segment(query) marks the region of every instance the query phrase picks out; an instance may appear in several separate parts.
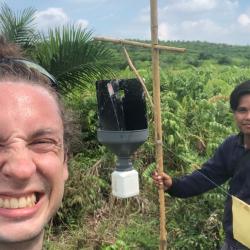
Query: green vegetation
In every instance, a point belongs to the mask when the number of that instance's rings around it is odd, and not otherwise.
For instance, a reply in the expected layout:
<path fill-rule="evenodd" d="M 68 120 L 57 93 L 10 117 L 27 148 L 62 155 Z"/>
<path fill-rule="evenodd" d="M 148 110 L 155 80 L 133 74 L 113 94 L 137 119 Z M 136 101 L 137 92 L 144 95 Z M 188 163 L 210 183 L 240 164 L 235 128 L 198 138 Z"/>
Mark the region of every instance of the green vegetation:
<path fill-rule="evenodd" d="M 250 46 L 235 46 L 224 44 L 216 44 L 205 42 L 201 42 L 197 41 L 193 42 L 171 41 L 159 42 L 164 45 L 182 48 L 186 48 L 188 53 L 175 53 L 163 51 L 160 52 L 161 61 L 161 65 L 162 69 L 166 69 L 178 67 L 178 69 L 185 68 L 192 66 L 198 67 L 201 66 L 214 65 L 214 64 L 234 66 L 247 67 L 250 65 L 249 59 L 250 57 Z M 131 58 L 137 67 L 137 68 L 150 67 L 149 62 L 151 59 L 151 51 L 146 49 L 140 48 L 138 47 L 126 46 Z M 115 46 L 108 42 L 107 47 L 110 48 L 114 55 L 114 68 L 123 70 L 128 66 L 122 55 L 122 51 L 121 46 L 117 45 Z M 150 43 L 150 41 L 140 41 L 143 42 Z"/>
<path fill-rule="evenodd" d="M 122 200 L 116 199 L 110 195 L 110 175 L 114 169 L 114 156 L 96 141 L 95 133 L 97 126 L 95 90 L 93 84 L 83 90 L 76 90 L 65 96 L 66 102 L 78 112 L 83 133 L 80 147 L 75 145 L 70 165 L 71 176 L 67 184 L 64 204 L 48 231 L 47 242 L 49 249 L 59 249 L 63 247 L 69 249 L 158 249 L 159 227 L 159 214 L 157 190 L 153 185 L 151 179 L 151 172 L 155 169 L 154 158 L 152 112 L 148 106 L 148 117 L 151 135 L 149 140 L 139 149 L 134 157 L 134 166 L 139 172 L 140 177 L 141 193 L 139 197 Z M 164 134 L 164 162 L 165 168 L 171 175 L 178 176 L 190 172 L 199 166 L 212 155 L 217 146 L 230 134 L 236 132 L 228 104 L 228 95 L 236 83 L 247 79 L 250 73 L 248 68 L 233 66 L 222 66 L 216 64 L 204 67 L 188 67 L 184 69 L 177 69 L 161 70 L 162 123 Z M 223 239 L 222 218 L 225 195 L 220 189 L 215 189 L 201 196 L 183 200 L 167 197 L 167 217 L 168 243 L 169 249 L 215 249 L 221 244 Z M 150 72 L 140 69 L 150 91 L 152 91 Z M 131 77 L 132 73 L 124 70 L 117 73 L 117 75 Z"/>
<path fill-rule="evenodd" d="M 61 30 L 51 30 L 48 37 L 40 34 L 35 35 L 36 39 L 27 39 L 37 33 L 29 28 L 30 22 L 17 22 L 6 5 L 2 6 L 0 17 L 2 34 L 7 34 L 5 22 L 12 22 L 12 31 L 22 24 L 25 31 L 7 36 L 11 41 L 18 42 L 32 58 L 40 63 L 58 78 L 67 108 L 71 110 L 74 121 L 74 133 L 71 138 L 71 158 L 69 162 L 70 177 L 67 183 L 63 205 L 48 227 L 45 236 L 45 249 L 55 250 L 92 249 L 112 250 L 129 249 L 158 249 L 159 239 L 159 220 L 158 193 L 151 180 L 151 173 L 155 169 L 154 156 L 154 131 L 152 111 L 148 105 L 148 118 L 151 138 L 133 155 L 134 167 L 138 170 L 140 178 L 140 196 L 122 200 L 111 197 L 110 176 L 115 166 L 115 158 L 108 150 L 96 141 L 96 130 L 98 126 L 95 90 L 95 80 L 113 77 L 120 78 L 135 77 L 128 67 L 120 46 L 92 42 L 91 32 L 74 27 L 68 26 Z M 250 72 L 249 66 L 250 46 L 231 46 L 223 44 L 213 44 L 202 42 L 190 42 L 170 41 L 162 44 L 187 48 L 187 52 L 180 54 L 161 52 L 161 85 L 162 125 L 164 133 L 164 165 L 167 172 L 176 177 L 190 172 L 198 167 L 211 156 L 216 148 L 229 134 L 236 133 L 228 103 L 228 95 L 236 84 L 249 78 Z M 220 189 L 215 189 L 201 196 L 183 200 L 171 198 L 167 195 L 167 212 L 168 249 L 203 249 L 207 250 L 219 248 L 223 240 L 222 218 L 225 195 Z M 151 51 L 128 46 L 128 50 L 135 65 L 146 83 L 148 90 L 152 95 L 151 62 Z M 24 12 L 32 19 L 33 11 Z"/>

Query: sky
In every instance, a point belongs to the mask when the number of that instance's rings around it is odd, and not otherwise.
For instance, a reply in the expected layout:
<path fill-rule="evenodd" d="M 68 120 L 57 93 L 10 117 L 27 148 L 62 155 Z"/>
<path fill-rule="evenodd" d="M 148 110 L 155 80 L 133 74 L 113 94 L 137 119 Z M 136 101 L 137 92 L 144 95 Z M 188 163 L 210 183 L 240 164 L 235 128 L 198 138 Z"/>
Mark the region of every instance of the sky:
<path fill-rule="evenodd" d="M 101 36 L 119 39 L 137 39 L 150 40 L 150 0 L 32 0 L 4 0 L 13 11 L 19 12 L 28 7 L 32 7 L 37 10 L 35 22 L 39 30 L 46 32 L 51 28 L 69 23 L 79 25 L 93 32 L 93 36 Z M 158 0 L 158 34 L 160 40 L 204 41 L 216 43 L 223 43 L 235 45 L 250 45 L 250 0 Z"/>

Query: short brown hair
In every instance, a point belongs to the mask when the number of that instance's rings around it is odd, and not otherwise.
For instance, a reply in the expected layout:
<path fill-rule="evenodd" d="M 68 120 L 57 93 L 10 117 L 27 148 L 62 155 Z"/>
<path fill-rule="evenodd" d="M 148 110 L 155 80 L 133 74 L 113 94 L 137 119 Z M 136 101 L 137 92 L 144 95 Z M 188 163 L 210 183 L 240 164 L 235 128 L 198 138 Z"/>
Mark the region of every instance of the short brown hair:
<path fill-rule="evenodd" d="M 69 137 L 68 135 L 70 130 L 69 128 L 69 124 L 66 117 L 65 110 L 61 97 L 57 90 L 53 87 L 56 83 L 53 77 L 47 71 L 37 64 L 24 58 L 23 55 L 24 54 L 19 46 L 13 43 L 8 43 L 3 36 L 0 36 L 0 83 L 6 80 L 10 80 L 18 83 L 21 80 L 26 82 L 32 85 L 38 85 L 44 88 L 52 95 L 58 106 L 64 129 L 64 139 L 65 149 L 68 150 L 69 143 L 68 139 Z"/>

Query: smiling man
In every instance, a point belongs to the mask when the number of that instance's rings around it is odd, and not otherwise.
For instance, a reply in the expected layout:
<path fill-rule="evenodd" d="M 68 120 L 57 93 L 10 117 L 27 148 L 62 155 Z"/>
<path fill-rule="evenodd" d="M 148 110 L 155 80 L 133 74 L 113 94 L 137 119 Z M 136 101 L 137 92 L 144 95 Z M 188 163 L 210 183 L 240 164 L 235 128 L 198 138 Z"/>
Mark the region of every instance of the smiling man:
<path fill-rule="evenodd" d="M 229 136 L 217 149 L 213 157 L 203 164 L 201 168 L 188 175 L 178 178 L 173 178 L 165 173 L 159 175 L 156 171 L 153 175 L 153 178 L 157 186 L 166 190 L 170 195 L 175 197 L 186 198 L 201 194 L 224 183 L 229 179 L 229 189 L 227 198 L 225 204 L 223 225 L 224 227 L 226 238 L 221 250 L 242 250 L 249 249 L 243 242 L 239 242 L 234 235 L 232 208 L 232 195 L 250 205 L 250 80 L 237 85 L 231 94 L 230 99 L 230 106 L 234 114 L 234 118 L 240 132 L 236 135 Z"/>
<path fill-rule="evenodd" d="M 42 249 L 44 228 L 45 226 L 58 209 L 62 200 L 64 189 L 64 184 L 68 177 L 67 161 L 65 145 L 65 139 L 64 132 L 65 128 L 64 113 L 55 90 L 50 86 L 55 83 L 51 76 L 44 71 L 40 72 L 39 65 L 37 70 L 29 66 L 24 59 L 16 58 L 18 54 L 15 47 L 6 43 L 2 37 L 0 43 L 0 154 L 0 249 L 5 250 L 13 249 L 38 250 Z"/>

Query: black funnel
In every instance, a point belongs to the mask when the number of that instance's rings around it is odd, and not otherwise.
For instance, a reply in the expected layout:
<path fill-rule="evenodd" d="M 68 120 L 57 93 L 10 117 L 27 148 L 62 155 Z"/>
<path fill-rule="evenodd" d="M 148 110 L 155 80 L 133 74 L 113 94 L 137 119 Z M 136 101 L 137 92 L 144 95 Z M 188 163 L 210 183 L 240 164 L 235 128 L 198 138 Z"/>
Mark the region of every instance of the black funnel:
<path fill-rule="evenodd" d="M 136 151 L 139 146 L 145 142 L 148 136 L 145 98 L 143 89 L 140 83 L 137 79 L 127 79 L 125 80 L 104 80 L 96 82 L 96 86 L 98 106 L 98 113 L 100 129 L 97 132 L 97 137 L 100 143 L 108 147 L 112 152 L 118 156 L 117 171 L 125 171 L 132 170 L 132 164 L 129 158 Z"/>
<path fill-rule="evenodd" d="M 145 142 L 148 136 L 148 132 L 147 128 L 142 130 L 122 131 L 118 131 L 98 130 L 97 133 L 97 137 L 100 143 L 101 143 L 111 150 L 114 154 L 118 156 L 118 160 L 116 168 L 117 171 L 127 171 L 132 170 L 132 164 L 130 158 L 130 157 L 138 148 L 141 145 Z"/>

